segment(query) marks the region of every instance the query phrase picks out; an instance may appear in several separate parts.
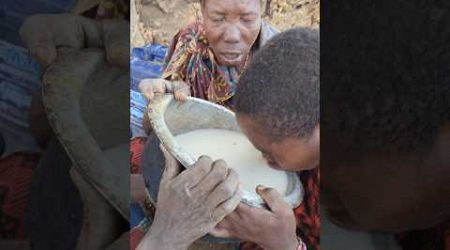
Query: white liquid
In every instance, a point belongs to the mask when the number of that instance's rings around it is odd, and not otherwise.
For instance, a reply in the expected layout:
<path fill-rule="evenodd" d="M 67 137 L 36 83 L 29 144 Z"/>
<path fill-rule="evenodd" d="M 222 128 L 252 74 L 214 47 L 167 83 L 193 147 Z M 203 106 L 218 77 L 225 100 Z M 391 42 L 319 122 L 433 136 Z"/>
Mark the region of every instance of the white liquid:
<path fill-rule="evenodd" d="M 238 173 L 240 181 L 246 191 L 256 194 L 255 189 L 257 185 L 262 185 L 273 188 L 283 195 L 286 194 L 288 185 L 288 176 L 286 172 L 270 168 L 260 153 L 243 134 L 233 131 L 221 129 L 199 129 L 175 136 L 177 143 L 197 159 L 204 154 L 210 156 L 213 160 L 222 159 L 226 162 L 229 167 L 234 169 Z"/>

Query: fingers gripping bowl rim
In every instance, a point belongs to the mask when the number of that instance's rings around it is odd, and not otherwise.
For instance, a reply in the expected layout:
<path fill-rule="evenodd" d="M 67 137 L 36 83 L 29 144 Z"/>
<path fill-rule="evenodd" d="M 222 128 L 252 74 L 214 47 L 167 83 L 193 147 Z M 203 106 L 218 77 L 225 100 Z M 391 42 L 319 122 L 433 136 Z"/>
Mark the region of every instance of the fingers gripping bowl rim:
<path fill-rule="evenodd" d="M 188 97 L 184 103 L 178 103 L 170 93 L 163 95 L 156 95 L 154 99 L 148 107 L 148 114 L 153 130 L 166 149 L 170 153 L 186 168 L 192 167 L 197 160 L 176 142 L 174 136 L 179 134 L 198 129 L 214 128 L 231 130 L 241 132 L 235 118 L 235 114 L 231 111 L 221 106 L 207 101 L 192 97 Z M 301 181 L 296 173 L 288 172 L 288 191 L 283 197 L 284 201 L 294 208 L 302 202 L 304 190 Z M 242 202 L 253 207 L 265 207 L 265 203 L 261 197 L 245 190 L 243 190 Z"/>

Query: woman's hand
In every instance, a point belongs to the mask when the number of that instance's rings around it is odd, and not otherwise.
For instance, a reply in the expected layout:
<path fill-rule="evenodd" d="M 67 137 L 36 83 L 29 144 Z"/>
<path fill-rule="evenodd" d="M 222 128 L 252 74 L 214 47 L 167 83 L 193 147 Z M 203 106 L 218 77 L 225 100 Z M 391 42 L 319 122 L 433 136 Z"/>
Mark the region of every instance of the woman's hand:
<path fill-rule="evenodd" d="M 166 160 L 166 168 L 163 174 L 160 186 L 154 221 L 151 227 L 139 245 L 137 249 L 141 249 L 150 250 L 155 249 L 162 250 L 169 249 L 174 250 L 185 249 L 196 240 L 211 231 L 223 218 L 234 210 L 241 200 L 241 192 L 238 188 L 238 176 L 236 172 L 226 166 L 225 162 L 220 160 L 214 162 L 207 156 L 200 157 L 195 166 L 191 167 L 180 173 L 179 163 L 170 154 L 163 150 Z"/>
<path fill-rule="evenodd" d="M 160 79 L 145 79 L 140 82 L 139 87 L 141 93 L 145 96 L 147 100 L 152 101 L 156 94 L 173 93 L 175 100 L 183 102 L 187 99 L 187 96 L 190 96 L 190 89 L 189 85 L 184 82 L 180 81 L 169 81 L 164 79 L 158 78 Z M 146 134 L 150 134 L 152 130 L 147 112 L 144 112 L 143 123 L 143 127 Z"/>
<path fill-rule="evenodd" d="M 145 79 L 140 82 L 139 87 L 140 90 L 148 100 L 152 100 L 156 94 L 173 93 L 176 100 L 179 101 L 185 101 L 188 95 L 190 97 L 190 86 L 186 83 L 182 81 L 171 81 L 159 78 L 160 79 Z"/>
<path fill-rule="evenodd" d="M 227 216 L 210 234 L 219 237 L 234 237 L 253 242 L 267 250 L 296 250 L 299 244 L 296 234 L 296 221 L 293 211 L 288 204 L 284 202 L 281 195 L 275 190 L 271 188 L 258 188 L 256 192 L 265 200 L 271 211 L 264 209 L 251 207 L 241 203 L 234 212 Z"/>
<path fill-rule="evenodd" d="M 175 100 L 183 102 L 187 99 L 187 96 L 190 96 L 190 89 L 189 85 L 182 81 L 171 81 L 159 78 L 160 79 L 145 79 L 140 82 L 139 87 L 141 93 L 150 101 L 158 94 L 173 93 Z M 152 127 L 151 127 L 149 118 L 147 112 L 144 112 L 143 125 L 144 130 L 148 135 L 152 131 Z"/>

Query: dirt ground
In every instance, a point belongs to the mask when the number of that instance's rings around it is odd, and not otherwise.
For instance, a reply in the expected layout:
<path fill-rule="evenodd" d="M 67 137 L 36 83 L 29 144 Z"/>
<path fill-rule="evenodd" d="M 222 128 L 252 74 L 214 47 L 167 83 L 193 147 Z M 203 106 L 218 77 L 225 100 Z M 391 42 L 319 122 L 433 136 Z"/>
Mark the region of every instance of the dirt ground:
<path fill-rule="evenodd" d="M 131 31 L 132 35 L 130 44 L 134 47 L 150 43 L 155 42 L 167 45 L 174 34 L 189 22 L 200 15 L 198 0 L 131 0 Z M 319 0 L 266 0 L 268 7 L 265 12 L 263 18 L 278 29 L 282 31 L 295 26 L 304 26 L 318 28 L 320 21 L 320 5 Z"/>

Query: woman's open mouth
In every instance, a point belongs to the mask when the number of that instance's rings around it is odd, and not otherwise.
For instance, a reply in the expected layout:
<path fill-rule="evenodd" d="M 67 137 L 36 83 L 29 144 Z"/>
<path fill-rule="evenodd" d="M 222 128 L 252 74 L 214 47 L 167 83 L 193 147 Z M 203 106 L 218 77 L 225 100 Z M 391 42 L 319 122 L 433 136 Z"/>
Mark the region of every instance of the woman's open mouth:
<path fill-rule="evenodd" d="M 220 53 L 220 55 L 223 60 L 223 61 L 230 62 L 234 62 L 241 61 L 242 57 L 242 53 L 228 52 L 224 52 L 226 53 Z"/>

